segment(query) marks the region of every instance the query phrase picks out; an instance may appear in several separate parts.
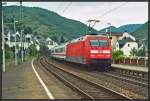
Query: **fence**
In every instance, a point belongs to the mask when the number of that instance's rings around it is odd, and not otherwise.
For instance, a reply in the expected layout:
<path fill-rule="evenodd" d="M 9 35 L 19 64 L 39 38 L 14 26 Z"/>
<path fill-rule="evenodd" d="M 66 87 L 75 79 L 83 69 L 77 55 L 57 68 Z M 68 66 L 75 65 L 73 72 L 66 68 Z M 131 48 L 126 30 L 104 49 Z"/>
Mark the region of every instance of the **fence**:
<path fill-rule="evenodd" d="M 116 61 L 114 61 L 114 63 L 128 65 L 139 66 L 148 67 L 148 57 L 124 57 L 123 59 Z"/>

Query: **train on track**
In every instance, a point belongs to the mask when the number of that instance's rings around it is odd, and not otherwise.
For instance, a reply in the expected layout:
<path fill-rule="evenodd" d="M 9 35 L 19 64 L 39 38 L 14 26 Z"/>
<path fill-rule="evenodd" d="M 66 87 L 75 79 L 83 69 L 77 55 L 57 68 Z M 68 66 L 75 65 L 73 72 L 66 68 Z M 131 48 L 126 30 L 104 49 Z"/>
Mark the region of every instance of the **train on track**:
<path fill-rule="evenodd" d="M 68 62 L 78 63 L 80 64 L 87 65 L 88 68 L 95 68 L 101 71 L 107 71 L 111 67 L 112 59 L 112 55 L 111 40 L 108 36 L 100 35 L 91 35 L 91 34 L 73 40 L 69 42 L 56 46 L 50 50 L 50 56 L 55 58 L 64 60 Z"/>

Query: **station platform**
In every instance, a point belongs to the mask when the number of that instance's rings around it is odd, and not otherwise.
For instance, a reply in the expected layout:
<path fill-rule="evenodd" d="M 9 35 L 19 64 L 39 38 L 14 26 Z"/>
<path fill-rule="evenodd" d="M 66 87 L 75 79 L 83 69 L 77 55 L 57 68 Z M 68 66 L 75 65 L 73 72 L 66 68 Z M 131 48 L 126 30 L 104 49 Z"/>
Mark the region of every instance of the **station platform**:
<path fill-rule="evenodd" d="M 13 66 L 9 68 L 12 68 L 10 69 L 4 73 L 2 73 L 2 99 L 71 99 L 71 98 L 75 99 L 79 99 L 77 94 L 58 80 L 53 75 L 48 72 L 46 72 L 42 69 L 41 69 L 36 60 L 35 58 L 33 62 L 33 60 L 29 60 L 17 66 Z M 38 78 L 35 72 L 36 71 L 38 75 Z M 34 70 L 33 68 L 34 66 Z M 40 78 L 42 79 L 39 79 Z"/>
<path fill-rule="evenodd" d="M 144 67 L 136 66 L 127 65 L 117 64 L 113 64 L 111 65 L 113 68 L 117 68 L 129 70 L 143 72 L 148 72 L 148 67 Z"/>
<path fill-rule="evenodd" d="M 10 70 L 5 72 L 6 73 L 2 73 L 2 99 L 48 99 L 47 95 L 46 95 L 44 90 L 38 80 L 32 69 L 30 59 L 30 61 L 25 62 L 20 65 L 11 67 L 8 68 L 12 68 Z"/>

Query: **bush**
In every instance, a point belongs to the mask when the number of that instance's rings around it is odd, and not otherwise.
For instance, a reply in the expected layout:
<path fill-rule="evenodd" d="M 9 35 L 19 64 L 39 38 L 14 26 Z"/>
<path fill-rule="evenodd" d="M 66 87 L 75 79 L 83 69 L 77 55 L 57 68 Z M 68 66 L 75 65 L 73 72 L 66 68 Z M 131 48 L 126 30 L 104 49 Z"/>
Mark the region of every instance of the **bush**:
<path fill-rule="evenodd" d="M 133 48 L 130 52 L 131 56 L 146 56 L 146 49 L 144 48 L 138 50 L 138 49 Z"/>
<path fill-rule="evenodd" d="M 139 50 L 138 50 L 136 55 L 139 56 L 146 56 L 146 50 L 145 49 L 141 49 Z"/>
<path fill-rule="evenodd" d="M 10 59 L 11 55 L 10 56 L 11 52 L 8 50 L 6 50 L 5 53 L 5 57 L 6 59 Z"/>
<path fill-rule="evenodd" d="M 137 50 L 136 48 L 132 48 L 130 52 L 131 57 L 132 56 L 136 56 L 138 51 Z"/>
<path fill-rule="evenodd" d="M 29 47 L 29 52 L 30 56 L 36 56 L 38 52 L 36 49 L 36 46 L 34 44 Z"/>
<path fill-rule="evenodd" d="M 124 58 L 124 54 L 122 50 L 115 50 L 117 51 L 113 51 L 112 57 L 115 62 L 117 62 L 122 59 Z"/>
<path fill-rule="evenodd" d="M 9 46 L 5 46 L 5 58 L 8 59 L 12 59 L 13 57 L 13 49 L 8 47 Z"/>

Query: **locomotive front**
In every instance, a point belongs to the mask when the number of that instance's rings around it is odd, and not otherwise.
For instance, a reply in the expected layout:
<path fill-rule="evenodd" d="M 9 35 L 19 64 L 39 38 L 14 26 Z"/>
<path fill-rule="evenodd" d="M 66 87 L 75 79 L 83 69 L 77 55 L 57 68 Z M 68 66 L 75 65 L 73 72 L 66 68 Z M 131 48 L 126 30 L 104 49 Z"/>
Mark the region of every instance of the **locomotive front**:
<path fill-rule="evenodd" d="M 112 59 L 112 53 L 111 42 L 111 38 L 110 40 L 107 36 L 93 35 L 95 36 L 91 36 L 87 37 L 85 42 L 86 48 L 85 46 L 86 50 L 85 48 L 86 52 L 86 60 L 87 64 L 88 64 L 93 67 L 97 67 L 98 70 L 106 71 L 107 70 L 111 67 Z"/>

